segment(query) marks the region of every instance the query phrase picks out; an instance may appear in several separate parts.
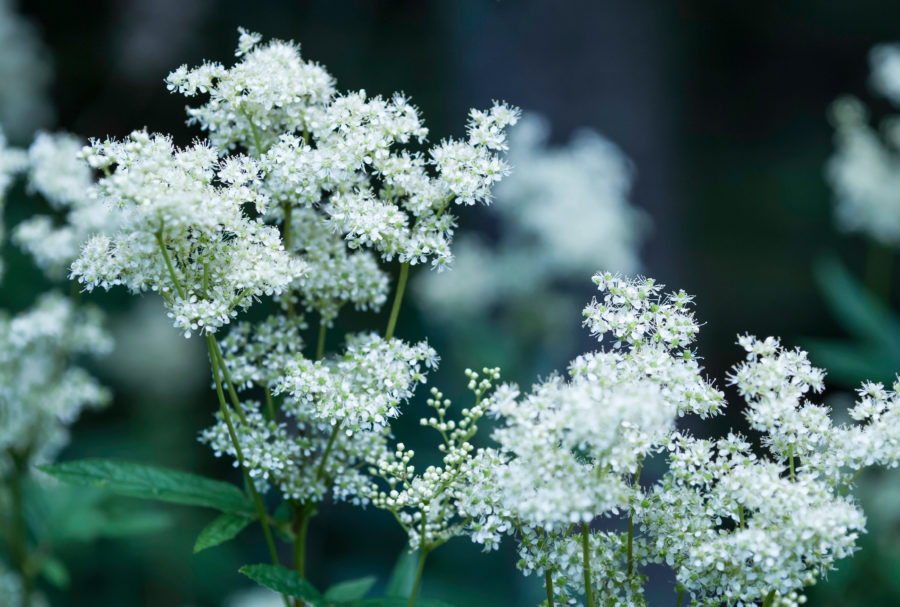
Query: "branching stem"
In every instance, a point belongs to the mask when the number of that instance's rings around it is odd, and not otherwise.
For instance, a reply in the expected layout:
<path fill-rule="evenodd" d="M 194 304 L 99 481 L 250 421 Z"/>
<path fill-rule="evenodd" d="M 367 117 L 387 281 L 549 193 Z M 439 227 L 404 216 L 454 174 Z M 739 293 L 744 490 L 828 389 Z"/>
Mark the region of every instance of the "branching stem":
<path fill-rule="evenodd" d="M 219 373 L 218 365 L 216 363 L 216 345 L 213 335 L 207 334 L 207 344 L 212 362 L 212 371 L 217 394 L 223 419 L 225 422 L 243 474 L 245 482 L 252 497 L 263 531 L 272 562 L 276 566 L 280 564 L 269 525 L 269 517 L 261 498 L 246 468 L 242 450 L 239 443 L 231 418 L 225 398 Z M 290 601 L 284 596 L 285 604 L 290 607 Z"/>
<path fill-rule="evenodd" d="M 583 522 L 581 531 L 582 537 L 583 575 L 584 579 L 586 602 L 587 607 L 594 607 L 594 602 L 592 586 L 592 578 L 590 562 L 590 556 L 589 537 L 590 533 L 589 524 Z"/>
<path fill-rule="evenodd" d="M 390 316 L 387 328 L 385 334 L 385 339 L 391 339 L 393 336 L 407 281 L 410 267 L 409 261 L 401 264 L 400 274 L 398 280 L 396 291 Z"/>
<path fill-rule="evenodd" d="M 548 607 L 554 607 L 554 594 L 552 577 L 550 569 L 546 569 L 545 572 L 545 586 L 547 597 L 548 603 Z"/>
<path fill-rule="evenodd" d="M 410 597 L 406 607 L 414 607 L 415 601 L 421 581 L 424 568 L 425 562 L 430 551 L 425 542 L 426 536 L 426 523 L 427 519 L 426 514 L 422 512 L 421 534 L 419 548 L 420 553 L 418 561 L 417 569 Z"/>

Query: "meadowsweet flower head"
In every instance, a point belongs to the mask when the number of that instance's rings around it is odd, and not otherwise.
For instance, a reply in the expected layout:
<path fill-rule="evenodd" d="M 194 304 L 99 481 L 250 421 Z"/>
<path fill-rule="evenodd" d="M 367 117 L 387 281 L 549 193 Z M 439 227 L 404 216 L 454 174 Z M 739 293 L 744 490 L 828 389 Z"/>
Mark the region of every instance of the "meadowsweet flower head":
<path fill-rule="evenodd" d="M 103 328 L 99 311 L 92 308 L 76 308 L 70 301 L 58 294 L 50 293 L 41 297 L 34 307 L 14 317 L 0 316 L 0 340 L 3 344 L 0 360 L 0 453 L 7 454 L 11 452 L 31 463 L 42 463 L 52 459 L 56 453 L 67 441 L 67 427 L 78 418 L 82 410 L 107 404 L 110 397 L 109 392 L 83 369 L 72 364 L 74 357 L 84 354 L 105 354 L 111 349 L 111 340 Z M 0 470 L 10 463 L 0 459 Z"/>
<path fill-rule="evenodd" d="M 246 185 L 255 178 L 255 162 L 243 156 L 220 160 L 212 149 L 200 143 L 185 149 L 176 149 L 169 138 L 138 131 L 122 141 L 95 142 L 85 153 L 90 165 L 107 173 L 96 185 L 94 194 L 121 213 L 118 232 L 91 237 L 72 267 L 72 275 L 89 289 L 123 284 L 133 292 L 152 290 L 162 294 L 175 325 L 188 335 L 195 331 L 214 332 L 259 296 L 280 294 L 303 270 L 303 264 L 286 253 L 277 230 L 249 217 L 243 207 L 250 204 L 263 211 L 267 199 Z"/>
<path fill-rule="evenodd" d="M 347 337 L 345 354 L 340 358 L 315 361 L 299 359 L 289 361 L 276 391 L 289 393 L 290 401 L 285 405 L 289 408 L 308 409 L 319 420 L 333 425 L 341 422 L 347 432 L 375 429 L 386 426 L 390 419 L 398 416 L 400 405 L 411 397 L 416 386 L 425 381 L 425 371 L 437 365 L 437 354 L 424 342 L 411 345 L 397 339 L 386 340 L 374 334 L 358 334 Z"/>
<path fill-rule="evenodd" d="M 313 362 L 303 357 L 299 329 L 304 326 L 301 320 L 274 316 L 261 325 L 238 324 L 222 344 L 223 359 L 238 390 L 258 386 L 267 389 L 267 402 L 265 408 L 258 402 L 244 401 L 242 413 L 233 423 L 248 471 L 261 490 L 275 485 L 284 498 L 300 503 L 315 504 L 330 493 L 335 499 L 364 503 L 368 501 L 370 480 L 361 468 L 381 459 L 387 448 L 389 433 L 388 420 L 398 415 L 400 406 L 410 398 L 417 384 L 424 381 L 424 372 L 436 364 L 436 354 L 424 343 L 409 345 L 399 340 L 386 340 L 370 334 L 348 336 L 345 355 Z M 210 445 L 217 456 L 227 455 L 236 459 L 236 452 L 226 424 L 218 414 L 216 424 L 202 433 L 199 440 Z M 276 421 L 273 396 L 284 393 L 279 406 L 284 421 Z"/>
<path fill-rule="evenodd" d="M 188 108 L 189 123 L 197 124 L 207 132 L 213 145 L 220 150 L 232 150 L 238 145 L 259 155 L 283 134 L 306 129 L 313 117 L 308 110 L 326 102 L 334 94 L 334 80 L 320 65 L 302 60 L 297 44 L 276 40 L 260 45 L 261 35 L 241 30 L 237 56 L 241 60 L 229 69 L 217 63 L 210 63 L 191 69 L 183 65 L 169 75 L 166 80 L 169 90 L 191 97 L 208 94 L 209 100 L 200 106 Z"/>

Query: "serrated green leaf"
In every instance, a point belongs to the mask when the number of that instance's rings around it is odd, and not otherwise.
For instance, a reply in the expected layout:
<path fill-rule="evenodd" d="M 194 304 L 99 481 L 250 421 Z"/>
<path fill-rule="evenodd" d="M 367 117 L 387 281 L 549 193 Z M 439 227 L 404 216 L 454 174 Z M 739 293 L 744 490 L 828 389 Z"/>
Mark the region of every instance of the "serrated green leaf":
<path fill-rule="evenodd" d="M 366 577 L 347 581 L 336 584 L 327 589 L 324 594 L 324 598 L 330 601 L 344 602 L 345 601 L 355 601 L 363 598 L 369 592 L 377 580 L 373 575 Z"/>
<path fill-rule="evenodd" d="M 305 601 L 315 607 L 324 607 L 326 604 L 321 594 L 306 580 L 295 571 L 279 566 L 263 564 L 240 567 L 240 572 L 259 584 L 282 594 Z"/>
<path fill-rule="evenodd" d="M 193 552 L 197 553 L 208 548 L 216 546 L 232 539 L 254 520 L 253 518 L 241 514 L 229 513 L 224 513 L 213 520 L 201 531 L 194 545 Z"/>
<path fill-rule="evenodd" d="M 104 518 L 95 529 L 94 537 L 117 538 L 132 537 L 157 532 L 170 527 L 173 521 L 172 517 L 167 513 L 153 510 L 132 510 L 128 512 L 115 511 L 106 513 Z"/>
<path fill-rule="evenodd" d="M 227 512 L 252 512 L 253 506 L 243 492 L 231 484 L 180 471 L 119 460 L 101 459 L 86 459 L 45 466 L 41 468 L 46 473 L 70 484 L 98 487 L 117 494 L 186 505 L 203 506 Z"/>
<path fill-rule="evenodd" d="M 418 552 L 411 553 L 404 548 L 398 557 L 391 574 L 385 593 L 386 597 L 398 597 L 405 598 L 410 596 L 414 584 L 419 554 Z"/>
<path fill-rule="evenodd" d="M 60 588 L 68 588 L 70 581 L 70 577 L 67 569 L 63 563 L 58 559 L 52 556 L 46 558 L 41 562 L 40 571 L 42 577 L 55 587 Z"/>

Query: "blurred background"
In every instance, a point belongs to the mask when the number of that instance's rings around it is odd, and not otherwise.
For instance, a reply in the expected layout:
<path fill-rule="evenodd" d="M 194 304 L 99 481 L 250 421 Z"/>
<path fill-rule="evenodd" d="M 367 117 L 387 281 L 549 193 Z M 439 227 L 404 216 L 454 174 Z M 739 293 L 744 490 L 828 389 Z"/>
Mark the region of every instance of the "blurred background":
<path fill-rule="evenodd" d="M 863 237 L 842 234 L 833 225 L 833 197 L 823 168 L 835 149 L 827 108 L 842 93 L 864 98 L 876 116 L 890 111 L 887 103 L 869 91 L 867 53 L 878 43 L 900 40 L 900 3 L 881 1 L 762 1 L 751 5 L 717 1 L 621 2 L 574 0 L 564 3 L 531 0 L 466 2 L 129 0 L 77 3 L 60 0 L 21 1 L 18 6 L 46 48 L 48 110 L 7 133 L 14 144 L 27 145 L 35 127 L 72 132 L 84 137 L 122 136 L 137 128 L 170 132 L 183 144 L 200 133 L 185 125 L 184 98 L 167 93 L 163 78 L 181 63 L 232 62 L 238 26 L 300 43 L 304 56 L 324 64 L 340 87 L 384 94 L 403 90 L 421 109 L 434 140 L 463 133 L 467 110 L 501 99 L 544 116 L 550 149 L 574 143 L 585 126 L 617 146 L 626 183 L 617 193 L 636 208 L 633 267 L 609 268 L 641 272 L 696 295 L 696 312 L 703 325 L 697 351 L 721 388 L 728 368 L 740 359 L 735 334 L 780 335 L 789 345 L 848 338 L 813 270 L 818 260 L 830 255 L 840 259 L 851 275 L 864 277 L 870 246 Z M 115 456 L 221 476 L 235 475 L 195 439 L 199 430 L 211 423 L 214 405 L 203 346 L 172 329 L 156 301 L 115 291 L 88 296 L 112 314 L 117 351 L 95 370 L 116 395 L 112 408 L 82 417 L 62 458 Z M 69 589 L 49 592 L 53 605 L 213 606 L 250 583 L 235 572 L 240 564 L 266 560 L 259 533 L 248 532 L 236 542 L 192 556 L 194 538 L 213 513 L 170 507 L 173 525 L 155 535 L 60 547 L 72 579 Z M 534 287 L 554 301 L 520 296 L 516 306 L 496 302 L 477 312 L 477 331 L 464 331 L 432 309 L 423 277 L 405 302 L 399 337 L 428 337 L 445 361 L 435 381 L 451 397 L 465 367 L 502 366 L 505 379 L 528 385 L 596 344 L 580 327 L 580 310 L 593 294 L 589 270 L 579 277 L 554 275 Z M 845 562 L 809 595 L 812 605 L 900 605 L 900 476 L 885 471 L 862 478 L 860 494 L 871 528 L 856 559 Z M 337 505 L 313 520 L 308 575 L 318 586 L 374 572 L 383 584 L 406 540 L 386 513 Z M 459 538 L 434 555 L 424 580 L 424 596 L 466 596 L 468 606 L 537 604 L 540 586 L 519 576 L 511 549 L 482 556 L 477 547 Z M 8 272 L 0 294 L 1 306 L 19 311 L 50 286 L 25 256 L 7 242 L 3 252 Z M 475 232 L 488 249 L 505 239 L 503 211 L 462 208 L 460 233 Z M 37 211 L 21 186 L 9 195 L 4 221 L 11 226 Z M 649 594 L 651 605 L 675 604 L 671 581 L 663 571 Z M 707 433 L 742 425 L 739 399 L 729 393 L 734 406 L 727 417 L 695 431 Z M 838 411 L 846 404 L 852 370 L 825 395 Z M 520 263 L 506 277 L 528 279 L 529 263 Z M 540 247 L 525 248 L 536 267 L 544 264 Z M 347 329 L 372 320 L 349 316 Z M 511 341 L 514 334 L 528 334 L 527 344 Z M 897 293 L 885 303 L 897 309 Z"/>

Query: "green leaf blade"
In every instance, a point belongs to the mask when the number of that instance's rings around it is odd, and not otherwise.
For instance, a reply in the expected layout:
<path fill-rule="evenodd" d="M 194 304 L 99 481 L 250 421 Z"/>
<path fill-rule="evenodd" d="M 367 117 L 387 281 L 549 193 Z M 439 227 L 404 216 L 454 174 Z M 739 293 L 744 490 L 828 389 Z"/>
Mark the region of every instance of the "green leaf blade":
<path fill-rule="evenodd" d="M 229 513 L 226 512 L 216 518 L 212 521 L 201 531 L 195 543 L 193 550 L 195 554 L 206 549 L 219 545 L 232 539 L 237 536 L 240 532 L 252 522 L 253 518 L 241 514 Z"/>
<path fill-rule="evenodd" d="M 145 499 L 152 499 L 172 503 L 213 508 L 225 512 L 253 512 L 253 505 L 242 491 L 234 485 L 185 472 L 131 462 L 107 459 L 86 459 L 50 465 L 40 468 L 46 473 L 64 482 L 75 485 L 99 487 L 116 494 Z"/>
<path fill-rule="evenodd" d="M 258 584 L 285 595 L 305 601 L 314 607 L 325 607 L 327 604 L 320 593 L 306 580 L 301 577 L 297 572 L 281 566 L 260 564 L 241 567 L 240 572 Z"/>

